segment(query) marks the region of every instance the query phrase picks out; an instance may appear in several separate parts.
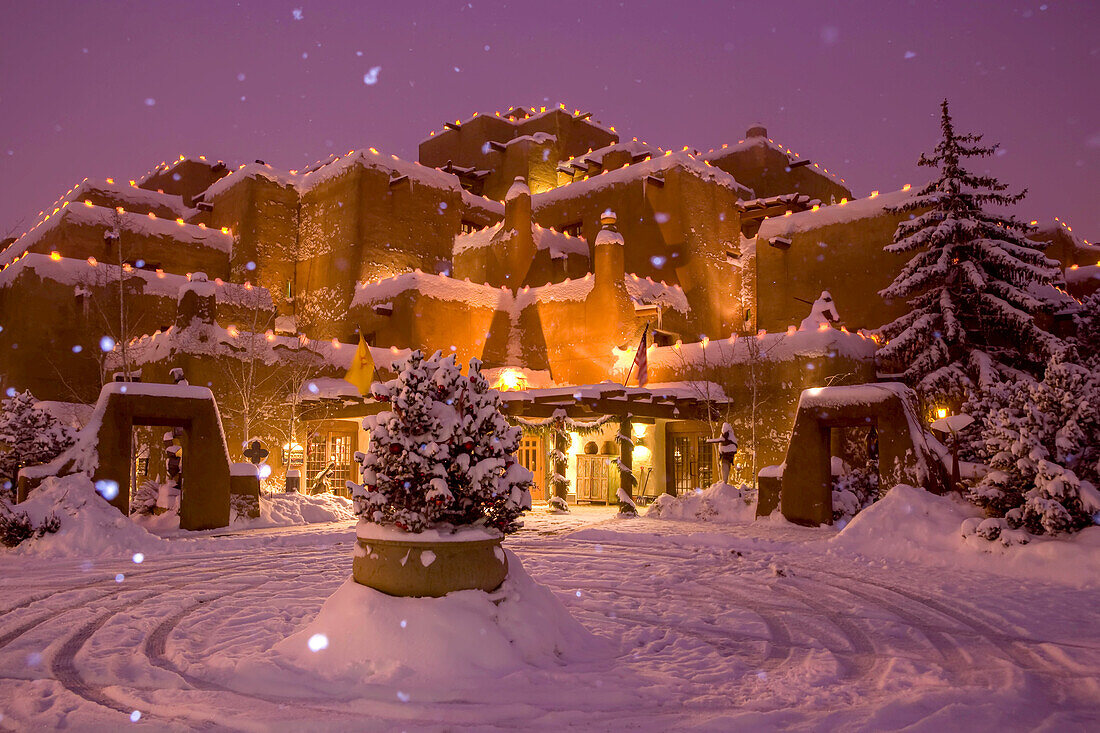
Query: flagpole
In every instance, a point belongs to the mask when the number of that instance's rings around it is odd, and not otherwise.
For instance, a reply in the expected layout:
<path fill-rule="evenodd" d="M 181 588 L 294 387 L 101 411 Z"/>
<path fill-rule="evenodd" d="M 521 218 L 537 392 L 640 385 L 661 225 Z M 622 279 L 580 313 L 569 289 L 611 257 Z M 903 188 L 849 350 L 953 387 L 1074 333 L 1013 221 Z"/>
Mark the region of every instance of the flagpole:
<path fill-rule="evenodd" d="M 631 375 L 632 375 L 634 366 L 637 361 L 637 351 L 635 357 L 631 364 L 627 374 L 626 378 L 623 383 L 624 387 L 628 385 Z M 644 339 L 647 334 L 650 323 L 646 322 L 642 337 Z"/>

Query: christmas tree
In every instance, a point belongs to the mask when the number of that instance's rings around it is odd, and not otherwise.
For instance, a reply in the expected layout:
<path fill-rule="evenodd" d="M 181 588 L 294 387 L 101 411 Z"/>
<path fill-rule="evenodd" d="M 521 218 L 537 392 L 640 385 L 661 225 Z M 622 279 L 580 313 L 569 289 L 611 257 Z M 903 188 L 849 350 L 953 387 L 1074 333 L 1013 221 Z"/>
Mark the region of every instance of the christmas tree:
<path fill-rule="evenodd" d="M 518 517 L 530 504 L 531 475 L 514 457 L 523 431 L 509 425 L 500 410 L 499 396 L 482 377 L 478 360 L 471 360 L 469 376 L 463 376 L 453 356 L 442 357 L 438 351 L 427 360 L 416 350 L 400 366 L 396 379 L 372 386 L 375 398 L 389 401 L 392 409 L 364 419 L 364 427 L 371 435 L 367 453 L 355 455 L 362 468 L 363 485 L 350 484 L 357 514 L 366 521 L 415 532 L 430 528 L 479 525 L 510 533 L 519 528 Z"/>
<path fill-rule="evenodd" d="M 15 486 L 18 470 L 23 467 L 48 462 L 74 443 L 74 431 L 56 420 L 51 414 L 35 406 L 36 400 L 29 391 L 15 393 L 0 404 L 0 486 L 4 493 L 11 493 Z"/>
<path fill-rule="evenodd" d="M 1058 275 L 1057 264 L 1043 255 L 1044 245 L 1027 239 L 1030 226 L 1011 217 L 988 212 L 986 207 L 1012 205 L 1027 193 L 1006 194 L 1007 186 L 991 176 L 972 173 L 963 166 L 964 159 L 989 157 L 998 146 L 980 146 L 981 134 L 956 135 L 946 100 L 942 103 L 942 139 L 931 156 L 922 155 L 918 165 L 939 169 L 939 176 L 893 213 L 910 213 L 910 219 L 901 223 L 886 251 L 898 253 L 918 251 L 881 295 L 887 299 L 907 299 L 911 311 L 878 330 L 886 342 L 877 354 L 885 371 L 897 373 L 926 399 L 961 398 L 973 386 L 1022 368 L 1035 374 L 1048 356 L 1060 349 L 1060 340 L 1036 325 L 1033 315 L 1050 307 L 1036 286 L 1051 285 Z"/>

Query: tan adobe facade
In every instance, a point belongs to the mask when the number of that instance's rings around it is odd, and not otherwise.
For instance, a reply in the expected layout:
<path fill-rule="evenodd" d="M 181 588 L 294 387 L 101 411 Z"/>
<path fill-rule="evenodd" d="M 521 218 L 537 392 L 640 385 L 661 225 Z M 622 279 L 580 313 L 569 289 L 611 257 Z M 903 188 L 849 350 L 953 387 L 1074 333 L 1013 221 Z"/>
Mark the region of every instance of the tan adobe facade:
<path fill-rule="evenodd" d="M 738 142 L 709 151 L 665 150 L 630 140 L 578 111 L 523 107 L 449 123 L 423 140 L 416 163 L 369 148 L 331 157 L 303 170 L 279 170 L 261 160 L 237 166 L 182 156 L 133 181 L 81 181 L 44 212 L 36 226 L 0 251 L 0 387 L 32 390 L 38 399 L 90 403 L 114 373 L 127 371 L 146 381 L 168 381 L 171 369 L 181 368 L 190 384 L 209 386 L 222 408 L 231 458 L 238 462 L 245 437 L 264 436 L 277 472 L 301 460 L 307 474 L 331 461 L 341 464 L 326 484 L 339 488 L 363 439 L 353 417 L 364 409 L 343 376 L 361 328 L 382 370 L 410 349 L 453 351 L 533 389 L 625 381 L 642 331 L 649 329 L 649 382 L 724 394 L 722 411 L 742 438 L 738 477 L 782 459 L 799 394 L 808 387 L 874 381 L 874 342 L 858 331 L 877 327 L 899 313 L 902 303 L 884 303 L 878 294 L 905 262 L 883 251 L 901 218 L 888 209 L 907 199 L 910 188 L 857 198 L 836 173 L 778 144 L 757 124 Z M 652 486 L 683 486 L 674 466 L 687 460 L 682 436 L 708 436 L 714 425 L 652 418 Z M 1097 250 L 1060 226 L 1047 233 L 1073 295 L 1096 289 Z M 250 364 L 263 364 L 250 395 L 281 415 L 250 417 L 237 374 Z M 832 294 L 840 320 L 805 319 L 824 290 Z M 712 461 L 694 442 L 689 463 Z"/>

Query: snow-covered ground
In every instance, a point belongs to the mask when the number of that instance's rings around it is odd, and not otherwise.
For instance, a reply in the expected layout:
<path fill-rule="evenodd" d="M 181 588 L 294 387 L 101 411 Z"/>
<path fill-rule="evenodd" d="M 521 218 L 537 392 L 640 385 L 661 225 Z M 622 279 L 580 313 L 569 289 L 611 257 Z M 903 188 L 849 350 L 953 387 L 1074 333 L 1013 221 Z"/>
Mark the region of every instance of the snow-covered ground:
<path fill-rule="evenodd" d="M 539 663 L 447 670 L 418 659 L 420 670 L 397 669 L 355 685 L 320 660 L 335 649 L 289 651 L 315 664 L 287 663 L 287 645 L 310 643 L 303 633 L 348 577 L 355 532 L 351 522 L 233 531 L 151 543 L 139 563 L 108 548 L 102 557 L 38 557 L 24 553 L 0 553 L 0 729 L 116 730 L 132 724 L 153 729 L 318 730 L 670 730 L 1096 730 L 1100 724 L 1099 527 L 1070 542 L 1029 545 L 1026 555 L 984 552 L 964 544 L 954 529 L 965 510 L 948 500 L 897 490 L 840 533 L 769 520 L 616 518 L 613 509 L 583 508 L 563 516 L 534 511 L 523 531 L 505 541 L 533 580 L 546 586 L 590 634 L 590 648 L 578 649 L 586 635 L 570 628 L 558 635 L 567 647 L 554 659 L 537 639 L 518 642 L 519 655 L 539 650 Z M 390 624 L 388 644 L 414 632 L 418 616 L 389 615 L 396 606 L 381 603 L 360 624 Z M 470 639 L 455 636 L 456 649 L 424 650 L 444 661 L 470 652 Z M 348 614 L 342 595 L 328 609 Z M 530 635 L 539 624 L 512 619 Z M 520 595 L 539 596 L 524 580 Z"/>

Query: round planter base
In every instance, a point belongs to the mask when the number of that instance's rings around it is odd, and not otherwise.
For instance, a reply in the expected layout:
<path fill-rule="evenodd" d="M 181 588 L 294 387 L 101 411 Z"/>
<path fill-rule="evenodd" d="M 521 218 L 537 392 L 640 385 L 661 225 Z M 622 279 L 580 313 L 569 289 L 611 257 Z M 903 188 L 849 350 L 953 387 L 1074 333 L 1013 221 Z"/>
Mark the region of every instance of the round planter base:
<path fill-rule="evenodd" d="M 508 567 L 506 555 L 501 546 L 502 538 L 461 541 L 436 541 L 376 539 L 358 538 L 353 560 L 353 578 L 356 582 L 393 596 L 412 597 L 440 597 L 454 591 L 475 589 L 492 592 L 500 587 L 507 575 Z"/>

